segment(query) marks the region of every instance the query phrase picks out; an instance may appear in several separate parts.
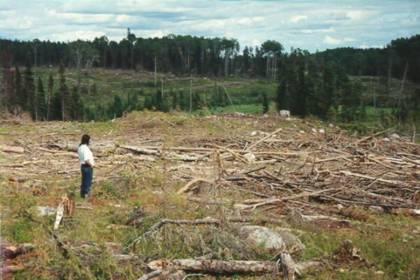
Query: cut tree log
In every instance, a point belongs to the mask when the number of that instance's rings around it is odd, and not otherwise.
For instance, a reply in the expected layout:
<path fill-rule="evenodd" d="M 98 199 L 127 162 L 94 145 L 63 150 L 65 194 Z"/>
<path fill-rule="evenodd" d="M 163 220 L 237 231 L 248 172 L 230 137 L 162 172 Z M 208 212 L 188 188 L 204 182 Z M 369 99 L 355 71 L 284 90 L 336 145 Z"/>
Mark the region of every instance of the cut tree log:
<path fill-rule="evenodd" d="M 1 147 L 0 145 L 0 151 L 8 153 L 17 153 L 22 154 L 26 151 L 25 150 L 23 147 L 15 146 L 6 146 L 2 145 Z"/>
<path fill-rule="evenodd" d="M 184 259 L 166 260 L 162 259 L 153 261 L 148 264 L 148 268 L 155 271 L 174 270 L 182 270 L 188 273 L 201 273 L 213 275 L 228 275 L 239 274 L 258 275 L 271 274 L 284 275 L 279 269 L 279 263 L 271 261 L 256 261 L 234 260 L 230 261 L 216 260 L 204 260 Z M 321 268 L 321 262 L 312 261 L 310 262 L 306 262 L 296 263 L 294 266 L 294 271 L 298 271 L 303 275 L 312 269 L 317 268 Z M 285 279 L 294 279 L 289 277 Z M 284 256 L 288 255 L 286 252 Z M 290 254 L 289 256 L 291 260 Z"/>
<path fill-rule="evenodd" d="M 131 146 L 123 145 L 119 145 L 116 147 L 128 150 L 139 154 L 152 155 L 159 155 L 160 153 L 159 149 L 156 146 L 156 149 L 146 148 Z"/>

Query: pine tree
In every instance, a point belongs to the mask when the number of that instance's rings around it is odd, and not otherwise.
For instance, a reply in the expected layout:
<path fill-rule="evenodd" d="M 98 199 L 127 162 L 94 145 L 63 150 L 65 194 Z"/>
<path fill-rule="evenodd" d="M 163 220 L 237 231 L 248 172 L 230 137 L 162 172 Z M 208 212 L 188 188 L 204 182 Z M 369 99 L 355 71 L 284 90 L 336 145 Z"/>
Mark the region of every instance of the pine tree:
<path fill-rule="evenodd" d="M 175 93 L 171 87 L 170 91 L 171 101 L 171 107 L 170 105 L 171 110 L 178 110 L 179 105 L 178 100 L 178 96 L 176 92 Z"/>
<path fill-rule="evenodd" d="M 146 96 L 144 100 L 144 104 L 143 107 L 148 110 L 152 110 L 153 108 L 153 102 L 152 97 L 148 96 Z"/>
<path fill-rule="evenodd" d="M 287 81 L 284 79 L 282 79 L 279 84 L 277 88 L 276 97 L 276 105 L 277 111 L 284 110 L 290 110 L 289 103 L 289 98 L 287 90 Z"/>
<path fill-rule="evenodd" d="M 304 117 L 306 116 L 306 91 L 305 78 L 304 69 L 303 65 L 300 65 L 298 69 L 296 90 L 294 93 L 294 100 L 292 108 L 292 113 L 299 116 Z"/>
<path fill-rule="evenodd" d="M 201 109 L 203 106 L 203 102 L 202 97 L 199 93 L 195 92 L 194 91 L 192 98 L 192 109 L 195 110 Z"/>
<path fill-rule="evenodd" d="M 36 99 L 36 107 L 35 120 L 44 120 L 46 119 L 47 111 L 47 105 L 45 93 L 42 81 L 40 77 L 38 77 L 38 81 Z"/>
<path fill-rule="evenodd" d="M 163 100 L 161 90 L 157 90 L 154 96 L 153 97 L 152 101 L 153 107 L 155 110 L 162 111 Z"/>
<path fill-rule="evenodd" d="M 121 117 L 123 114 L 124 109 L 122 100 L 120 96 L 116 95 L 115 94 L 114 99 L 112 106 L 112 111 L 114 115 L 114 117 Z"/>
<path fill-rule="evenodd" d="M 78 92 L 78 88 L 75 86 L 72 91 L 70 106 L 70 115 L 72 120 L 79 120 L 83 119 L 83 109 L 82 102 L 80 96 L 80 95 Z"/>
<path fill-rule="evenodd" d="M 180 108 L 181 110 L 186 111 L 189 109 L 189 99 L 185 94 L 183 90 L 180 90 L 178 93 L 178 97 Z"/>
<path fill-rule="evenodd" d="M 46 119 L 49 120 L 51 119 L 52 105 L 52 100 L 54 97 L 53 89 L 54 87 L 54 81 L 52 72 L 49 73 L 48 84 L 48 88 L 46 101 L 47 105 L 47 108 Z"/>
<path fill-rule="evenodd" d="M 27 64 L 24 74 L 24 87 L 23 92 L 24 92 L 23 96 L 24 104 L 23 110 L 30 112 L 31 115 L 34 120 L 35 118 L 36 107 L 35 92 L 35 87 L 33 73 L 30 64 Z"/>
<path fill-rule="evenodd" d="M 261 97 L 262 101 L 262 113 L 265 114 L 269 111 L 269 103 L 268 99 L 267 94 L 266 92 L 263 92 Z"/>
<path fill-rule="evenodd" d="M 15 69 L 15 88 L 16 104 L 19 108 L 20 106 L 20 110 L 23 110 L 24 106 L 26 102 L 24 98 L 24 93 L 22 85 L 22 77 L 18 66 L 16 66 Z"/>

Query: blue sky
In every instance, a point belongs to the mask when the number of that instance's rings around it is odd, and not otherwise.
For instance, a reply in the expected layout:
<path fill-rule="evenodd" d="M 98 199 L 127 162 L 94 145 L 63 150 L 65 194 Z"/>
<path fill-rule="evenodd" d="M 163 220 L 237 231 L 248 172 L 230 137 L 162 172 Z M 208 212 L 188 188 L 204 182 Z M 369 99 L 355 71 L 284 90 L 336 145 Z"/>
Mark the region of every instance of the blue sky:
<path fill-rule="evenodd" d="M 241 45 L 256 46 L 269 39 L 278 40 L 288 49 L 293 46 L 313 51 L 345 46 L 362 47 L 380 47 L 386 45 L 390 40 L 400 37 L 406 37 L 420 33 L 420 0 L 343 0 L 339 1 L 315 0 L 262 0 L 258 1 L 244 0 L 122 0 L 66 0 L 53 0 L 49 1 L 35 0 L 0 0 L 0 38 L 31 40 L 35 38 L 58 41 L 69 41 L 79 39 L 92 39 L 98 36 L 106 35 L 109 39 L 119 40 L 126 35 L 126 28 L 130 27 L 137 36 L 146 37 L 159 37 L 169 34 L 193 35 L 211 37 L 226 37 L 238 39 Z"/>

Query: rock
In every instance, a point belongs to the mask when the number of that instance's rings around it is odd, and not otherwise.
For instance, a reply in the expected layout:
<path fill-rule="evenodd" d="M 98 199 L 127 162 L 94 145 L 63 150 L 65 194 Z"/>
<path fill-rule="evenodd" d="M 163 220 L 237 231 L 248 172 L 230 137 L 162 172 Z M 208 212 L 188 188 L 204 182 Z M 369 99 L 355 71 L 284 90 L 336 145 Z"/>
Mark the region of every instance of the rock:
<path fill-rule="evenodd" d="M 255 136 L 259 133 L 256 131 L 252 131 L 251 134 L 251 136 Z"/>
<path fill-rule="evenodd" d="M 386 137 L 382 139 L 384 140 L 382 141 L 389 142 L 390 140 L 390 139 Z"/>
<path fill-rule="evenodd" d="M 344 206 L 341 204 L 337 204 L 336 206 L 338 210 L 340 210 L 344 209 Z"/>
<path fill-rule="evenodd" d="M 281 117 L 285 118 L 289 118 L 291 115 L 289 110 L 280 110 L 279 113 Z"/>
<path fill-rule="evenodd" d="M 325 134 L 325 130 L 323 129 L 319 129 L 319 133 L 324 134 Z"/>
<path fill-rule="evenodd" d="M 256 159 L 255 155 L 252 153 L 248 153 L 244 155 L 244 156 L 247 160 L 250 164 L 251 163 L 255 161 Z"/>
<path fill-rule="evenodd" d="M 330 128 L 334 128 L 334 126 L 331 122 L 329 125 Z"/>
<path fill-rule="evenodd" d="M 273 251 L 277 252 L 286 248 L 286 244 L 280 234 L 268 228 L 260 226 L 242 226 L 239 231 L 240 236 L 248 242 L 255 246 L 265 249 L 269 251 Z"/>
<path fill-rule="evenodd" d="M 390 135 L 390 138 L 393 139 L 398 139 L 401 137 L 396 133 L 394 133 Z"/>
<path fill-rule="evenodd" d="M 303 134 L 306 133 L 302 130 L 300 130 L 299 133 Z"/>
<path fill-rule="evenodd" d="M 312 128 L 312 132 L 315 133 L 317 133 L 317 130 L 314 128 Z"/>

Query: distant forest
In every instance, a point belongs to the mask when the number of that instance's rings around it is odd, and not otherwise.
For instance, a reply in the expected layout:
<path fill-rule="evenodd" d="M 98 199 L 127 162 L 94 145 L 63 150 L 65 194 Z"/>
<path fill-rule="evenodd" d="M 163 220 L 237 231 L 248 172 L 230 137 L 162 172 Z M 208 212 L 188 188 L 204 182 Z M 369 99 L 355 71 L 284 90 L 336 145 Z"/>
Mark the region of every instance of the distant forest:
<path fill-rule="evenodd" d="M 97 67 L 113 69 L 131 69 L 135 71 L 156 71 L 160 73 L 170 73 L 180 76 L 199 75 L 219 78 L 228 77 L 248 77 L 274 80 L 278 82 L 277 96 L 273 98 L 279 109 L 289 109 L 293 114 L 301 116 L 314 115 L 324 119 L 340 117 L 344 121 L 363 117 L 363 103 L 361 99 L 361 84 L 352 80 L 350 76 L 374 76 L 383 78 L 386 85 L 390 85 L 391 78 L 402 80 L 400 98 L 385 105 L 394 108 L 394 115 L 400 119 L 414 118 L 419 107 L 419 91 L 404 93 L 404 85 L 408 80 L 415 83 L 420 83 L 420 35 L 393 40 L 384 48 L 357 49 L 353 48 L 337 48 L 314 53 L 299 49 L 292 49 L 286 52 L 280 42 L 269 40 L 256 47 L 245 46 L 241 49 L 237 40 L 224 38 L 211 38 L 171 35 L 160 38 L 137 38 L 128 28 L 127 37 L 118 42 L 113 41 L 104 36 L 91 41 L 55 42 L 35 40 L 25 41 L 0 39 L 0 56 L 2 72 L 0 103 L 8 109 L 29 111 L 35 120 L 64 119 L 83 119 L 82 101 L 79 80 L 77 88 L 71 90 L 67 88 L 64 74 L 65 68 L 86 69 Z M 60 88 L 58 92 L 49 92 L 52 86 L 50 83 L 45 90 L 41 80 L 33 76 L 31 69 L 42 66 L 60 67 Z M 147 100 L 143 107 L 159 109 L 169 107 Z M 155 102 L 168 102 L 163 99 L 157 88 Z M 262 102 L 267 104 L 267 97 L 262 93 Z M 122 111 L 121 106 L 122 101 L 118 101 L 118 112 Z M 24 67 L 23 78 L 19 67 Z M 112 115 L 112 104 L 108 114 Z"/>

